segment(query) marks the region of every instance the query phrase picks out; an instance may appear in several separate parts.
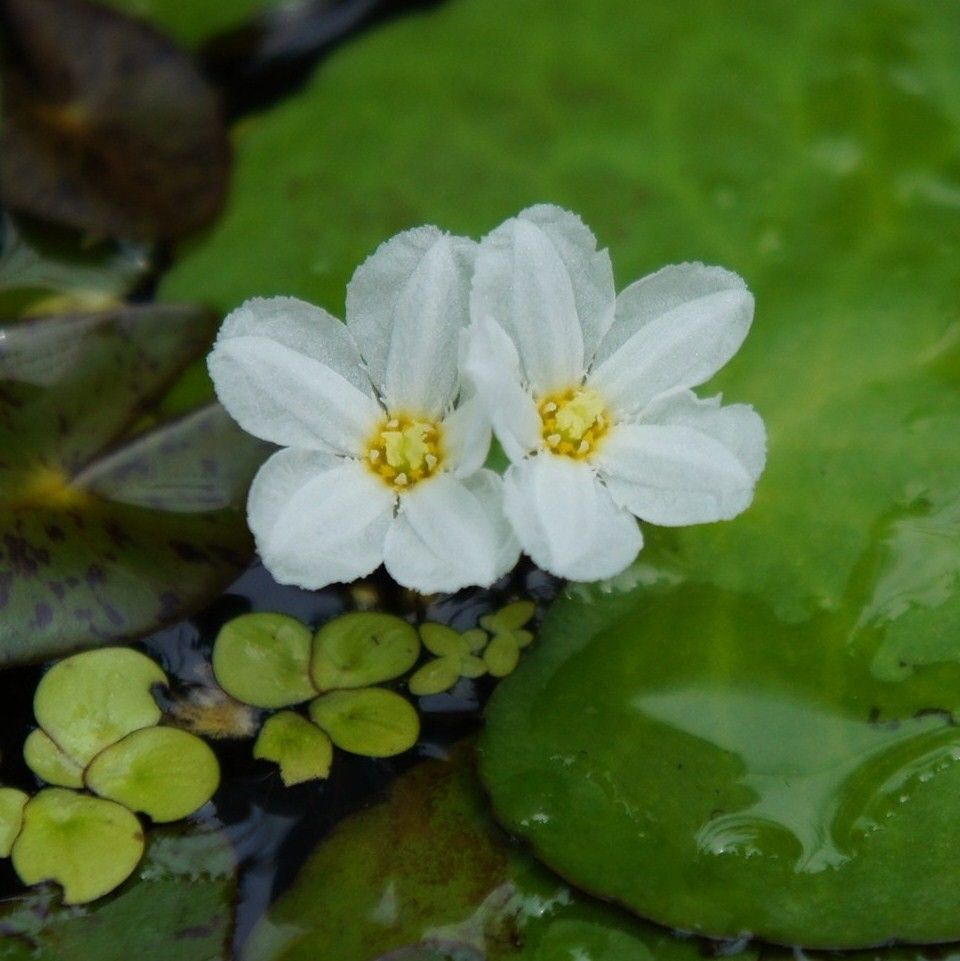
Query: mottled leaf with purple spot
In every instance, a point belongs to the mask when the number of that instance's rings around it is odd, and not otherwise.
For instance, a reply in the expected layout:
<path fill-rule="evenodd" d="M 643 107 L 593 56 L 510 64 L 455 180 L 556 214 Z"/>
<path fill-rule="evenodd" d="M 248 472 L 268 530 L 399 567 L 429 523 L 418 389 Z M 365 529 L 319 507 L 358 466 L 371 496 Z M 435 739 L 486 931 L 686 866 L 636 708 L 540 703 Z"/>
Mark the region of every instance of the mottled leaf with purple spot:
<path fill-rule="evenodd" d="M 197 608 L 222 590 L 249 559 L 251 546 L 242 508 L 249 479 L 266 454 L 265 446 L 242 433 L 216 403 L 157 426 L 150 412 L 183 368 L 207 349 L 215 324 L 193 308 L 142 306 L 100 313 L 44 318 L 0 328 L 0 665 L 43 659 L 72 650 L 140 636 Z"/>

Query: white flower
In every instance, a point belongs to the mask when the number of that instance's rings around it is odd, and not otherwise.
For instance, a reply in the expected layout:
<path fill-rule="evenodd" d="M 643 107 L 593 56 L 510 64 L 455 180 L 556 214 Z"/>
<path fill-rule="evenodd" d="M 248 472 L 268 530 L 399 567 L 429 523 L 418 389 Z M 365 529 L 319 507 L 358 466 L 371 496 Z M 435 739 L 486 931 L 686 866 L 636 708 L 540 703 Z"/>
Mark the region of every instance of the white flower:
<path fill-rule="evenodd" d="M 481 241 L 471 296 L 472 325 L 465 339 L 464 371 L 488 406 L 494 430 L 512 463 L 505 476 L 505 511 L 524 549 L 539 566 L 568 579 L 591 580 L 612 576 L 630 564 L 643 544 L 636 518 L 660 525 L 677 526 L 733 518 L 749 505 L 765 460 L 765 430 L 761 418 L 747 405 L 720 406 L 720 398 L 698 399 L 689 389 L 706 381 L 736 353 L 747 333 L 753 316 L 753 299 L 741 278 L 723 269 L 695 264 L 668 267 L 637 282 L 616 296 L 609 257 L 578 217 L 554 206 L 535 206 L 506 222 Z"/>
<path fill-rule="evenodd" d="M 481 469 L 490 443 L 489 423 L 478 400 L 462 397 L 457 366 L 458 339 L 468 320 L 469 288 L 477 244 L 424 227 L 398 235 L 381 246 L 356 272 L 347 290 L 346 325 L 321 309 L 292 298 L 252 299 L 226 318 L 208 362 L 219 400 L 247 432 L 284 447 L 264 464 L 251 486 L 248 505 L 249 523 L 264 563 L 278 581 L 312 589 L 365 576 L 383 563 L 396 582 L 422 592 L 453 591 L 468 585 L 488 585 L 515 565 L 520 550 L 502 513 L 502 481 L 495 473 Z"/>

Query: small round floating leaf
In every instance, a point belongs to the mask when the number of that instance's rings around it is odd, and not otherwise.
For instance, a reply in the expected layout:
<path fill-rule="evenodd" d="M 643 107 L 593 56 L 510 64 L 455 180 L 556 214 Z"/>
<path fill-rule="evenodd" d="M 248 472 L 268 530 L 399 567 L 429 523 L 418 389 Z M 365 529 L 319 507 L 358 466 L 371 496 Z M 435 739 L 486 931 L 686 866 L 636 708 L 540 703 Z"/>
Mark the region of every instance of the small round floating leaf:
<path fill-rule="evenodd" d="M 148 815 L 155 822 L 164 823 L 182 819 L 192 814 L 209 801 L 219 785 L 220 771 L 216 756 L 204 741 L 187 732 L 175 728 L 155 727 L 136 731 L 100 753 L 87 768 L 85 779 L 88 787 L 96 794 Z"/>
<path fill-rule="evenodd" d="M 480 653 L 486 645 L 488 640 L 488 636 L 487 632 L 479 628 L 474 628 L 464 632 L 461 636 L 466 644 L 469 651 L 474 654 Z"/>
<path fill-rule="evenodd" d="M 40 727 L 29 734 L 24 744 L 23 755 L 27 765 L 35 775 L 48 784 L 62 787 L 83 788 L 83 769 L 54 742 Z"/>
<path fill-rule="evenodd" d="M 491 675 L 495 677 L 505 677 L 514 671 L 519 661 L 520 651 L 512 631 L 494 636 L 484 653 L 483 659 Z"/>
<path fill-rule="evenodd" d="M 150 689 L 156 684 L 167 685 L 166 675 L 153 660 L 129 648 L 114 647 L 81 653 L 61 661 L 48 671 L 39 684 L 34 699 L 35 716 L 40 725 L 62 750 L 83 767 L 104 748 L 136 730 L 157 724 L 162 715 Z"/>
<path fill-rule="evenodd" d="M 27 803 L 23 813 L 23 828 L 13 847 L 12 856 L 14 868 L 24 884 L 31 885 L 46 881 L 55 881 L 63 887 L 65 905 L 87 903 L 105 895 L 125 881 L 135 869 L 144 852 L 144 837 L 140 822 L 128 809 L 111 801 L 92 797 L 61 788 L 49 788 L 43 790 Z"/>
<path fill-rule="evenodd" d="M 511 632 L 514 639 L 520 648 L 525 648 L 531 644 L 534 638 L 533 632 L 525 629 L 518 629 Z"/>
<path fill-rule="evenodd" d="M 387 757 L 397 755 L 413 747 L 419 737 L 420 723 L 418 714 L 411 704 L 395 692 L 377 688 L 336 691 L 321 696 L 311 703 L 309 711 L 312 721 L 327 733 L 337 747 L 355 754 L 372 757 Z"/>
<path fill-rule="evenodd" d="M 468 655 L 459 659 L 459 672 L 462 677 L 473 679 L 481 677 L 488 672 L 488 668 L 484 660 L 480 657 L 472 655 Z"/>
<path fill-rule="evenodd" d="M 217 680 L 226 692 L 245 703 L 264 708 L 280 708 L 303 702 L 317 695 L 309 678 L 311 632 L 303 623 L 289 616 L 276 613 L 253 613 L 240 616 L 225 624 L 216 638 L 213 653 L 213 667 Z"/>
<path fill-rule="evenodd" d="M 463 635 L 449 627 L 438 623 L 426 622 L 420 626 L 420 634 L 424 645 L 429 652 L 439 657 L 450 655 L 458 655 L 469 652 L 470 648 Z"/>
<path fill-rule="evenodd" d="M 338 617 L 324 625 L 314 638 L 311 674 L 318 691 L 363 687 L 394 679 L 412 668 L 420 655 L 420 640 L 415 628 L 399 617 L 381 613 L 353 612 Z"/>
<path fill-rule="evenodd" d="M 452 657 L 441 657 L 428 662 L 418 669 L 411 677 L 408 683 L 408 689 L 415 696 L 427 696 L 447 691 L 455 685 L 460 676 L 458 661 Z"/>
<path fill-rule="evenodd" d="M 0 858 L 9 857 L 14 843 L 22 828 L 24 809 L 29 800 L 29 796 L 16 788 L 0 787 Z"/>
<path fill-rule="evenodd" d="M 263 726 L 252 751 L 255 758 L 272 761 L 278 764 L 283 782 L 287 787 L 311 780 L 326 779 L 329 775 L 333 758 L 333 744 L 326 733 L 302 716 L 292 711 L 283 711 L 269 718 Z"/>
<path fill-rule="evenodd" d="M 497 633 L 516 630 L 523 627 L 528 623 L 535 613 L 535 604 L 531 601 L 517 601 L 505 606 L 495 613 L 481 618 L 480 623 L 488 632 Z"/>

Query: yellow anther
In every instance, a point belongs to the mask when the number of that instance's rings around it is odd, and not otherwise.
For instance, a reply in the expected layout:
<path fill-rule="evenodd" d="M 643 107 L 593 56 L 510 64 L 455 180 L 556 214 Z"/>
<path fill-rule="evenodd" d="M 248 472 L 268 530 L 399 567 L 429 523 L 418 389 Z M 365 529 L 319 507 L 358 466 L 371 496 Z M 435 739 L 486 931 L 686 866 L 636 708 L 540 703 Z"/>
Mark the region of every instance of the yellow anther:
<path fill-rule="evenodd" d="M 577 459 L 585 458 L 594 452 L 608 429 L 610 421 L 603 399 L 598 392 L 588 387 L 576 387 L 541 399 L 539 410 L 542 422 L 542 435 L 547 447 L 551 452 Z"/>
<path fill-rule="evenodd" d="M 413 485 L 435 473 L 442 463 L 441 426 L 435 422 L 406 415 L 398 415 L 387 418 L 382 422 L 369 440 L 366 455 L 367 466 L 390 487 L 397 492 L 410 489 Z"/>

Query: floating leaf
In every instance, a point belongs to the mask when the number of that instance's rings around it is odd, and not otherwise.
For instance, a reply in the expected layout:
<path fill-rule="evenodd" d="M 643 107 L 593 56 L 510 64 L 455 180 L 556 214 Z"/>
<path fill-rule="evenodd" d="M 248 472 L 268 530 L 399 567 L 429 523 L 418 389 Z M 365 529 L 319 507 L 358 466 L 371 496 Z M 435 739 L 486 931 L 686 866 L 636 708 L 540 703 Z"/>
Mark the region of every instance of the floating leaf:
<path fill-rule="evenodd" d="M 520 647 L 513 632 L 497 634 L 493 637 L 484 652 L 483 657 L 484 662 L 491 675 L 498 678 L 507 676 L 515 670 L 519 662 L 520 656 Z"/>
<path fill-rule="evenodd" d="M 487 615 L 480 619 L 481 626 L 492 634 L 503 633 L 520 630 L 532 619 L 536 609 L 533 601 L 516 601 L 502 608 L 493 614 Z"/>
<path fill-rule="evenodd" d="M 290 616 L 274 613 L 251 613 L 235 618 L 224 625 L 216 639 L 213 651 L 213 667 L 218 682 L 228 694 L 248 704 L 264 708 L 279 708 L 309 700 L 317 694 L 310 680 L 311 632 L 303 623 Z"/>
<path fill-rule="evenodd" d="M 318 691 L 347 688 L 358 688 L 391 680 L 405 673 L 416 663 L 420 653 L 420 642 L 416 629 L 404 620 L 394 615 L 370 612 L 353 612 L 336 617 L 321 627 L 314 640 L 310 672 Z"/>
<path fill-rule="evenodd" d="M 159 829 L 151 831 L 145 856 L 137 872 L 111 896 L 79 909 L 61 906 L 58 895 L 48 886 L 0 901 L 0 960 L 7 961 L 167 961 L 175 955 L 176 961 L 235 961 L 232 946 L 236 889 L 236 860 L 223 833 L 194 827 L 184 830 Z"/>
<path fill-rule="evenodd" d="M 175 728 L 155 727 L 136 731 L 104 750 L 93 759 L 85 773 L 86 784 L 96 794 L 119 803 L 134 811 L 145 813 L 154 821 L 160 823 L 175 821 L 188 817 L 209 801 L 220 783 L 220 768 L 216 757 L 204 741 L 189 733 Z"/>
<path fill-rule="evenodd" d="M 645 958 L 660 961 L 703 961 L 698 941 L 678 938 L 568 888 L 521 849 L 509 843 L 492 822 L 474 776 L 470 751 L 460 746 L 449 761 L 422 761 L 392 784 L 386 800 L 345 820 L 314 850 L 291 887 L 270 908 L 248 942 L 243 961 L 315 961 L 332 957 L 340 961 L 499 961 L 632 961 Z M 755 961 L 756 952 L 748 951 L 742 961 Z"/>
<path fill-rule="evenodd" d="M 116 888 L 132 874 L 144 853 L 144 839 L 140 823 L 135 816 L 119 804 L 60 788 L 46 788 L 31 799 L 24 809 L 23 827 L 13 847 L 12 856 L 14 868 L 22 881 L 29 885 L 52 880 L 63 886 L 63 904 L 80 904 L 93 901 Z"/>
<path fill-rule="evenodd" d="M 243 434 L 217 404 L 131 437 L 131 433 L 182 367 L 208 346 L 214 325 L 204 315 L 186 308 L 138 307 L 87 315 L 41 318 L 0 329 L 0 553 L 0 665 L 38 659 L 147 633 L 220 592 L 244 565 L 252 548 L 241 506 L 248 481 L 266 453 L 266 447 Z"/>
<path fill-rule="evenodd" d="M 282 711 L 268 719 L 263 726 L 254 746 L 254 757 L 275 762 L 279 765 L 283 783 L 288 786 L 316 779 L 326 779 L 329 775 L 333 759 L 333 746 L 329 737 L 314 724 L 293 711 Z"/>
<path fill-rule="evenodd" d="M 36 728 L 29 734 L 24 743 L 23 753 L 26 764 L 37 777 L 51 785 L 72 788 L 83 788 L 83 768 L 60 748 L 42 728 Z"/>
<path fill-rule="evenodd" d="M 42 8 L 29 0 L 3 0 L 0 10 L 4 28 L 2 70 L 4 121 L 0 144 L 0 195 L 9 206 L 76 228 L 109 235 L 166 238 L 180 237 L 208 224 L 219 211 L 225 196 L 229 166 L 229 144 L 217 97 L 190 58 L 159 33 L 141 23 L 82 0 L 45 0 Z"/>
<path fill-rule="evenodd" d="M 459 661 L 454 657 L 441 657 L 429 661 L 417 670 L 409 679 L 408 688 L 414 696 L 426 696 L 440 693 L 452 688 L 460 678 Z"/>
<path fill-rule="evenodd" d="M 0 858 L 9 857 L 14 843 L 22 828 L 24 809 L 30 797 L 24 792 L 14 788 L 0 787 Z"/>
<path fill-rule="evenodd" d="M 420 725 L 418 713 L 407 700 L 395 692 L 379 688 L 336 691 L 325 694 L 310 703 L 309 714 L 314 723 L 328 734 L 335 746 L 352 753 L 372 757 L 389 757 L 405 752 L 414 746 L 419 736 Z"/>
<path fill-rule="evenodd" d="M 75 655 L 56 664 L 43 676 L 34 695 L 34 712 L 38 723 L 54 742 L 75 762 L 84 767 L 102 750 L 134 731 L 157 724 L 162 714 L 151 692 L 154 685 L 167 685 L 166 675 L 153 660 L 130 648 L 106 648 Z"/>
<path fill-rule="evenodd" d="M 219 33 L 238 27 L 260 12 L 278 4 L 282 0 L 233 0 L 228 5 L 219 0 L 192 0 L 188 4 L 178 0 L 104 0 L 109 6 L 133 16 L 143 18 L 172 35 L 182 43 L 194 45 Z"/>

